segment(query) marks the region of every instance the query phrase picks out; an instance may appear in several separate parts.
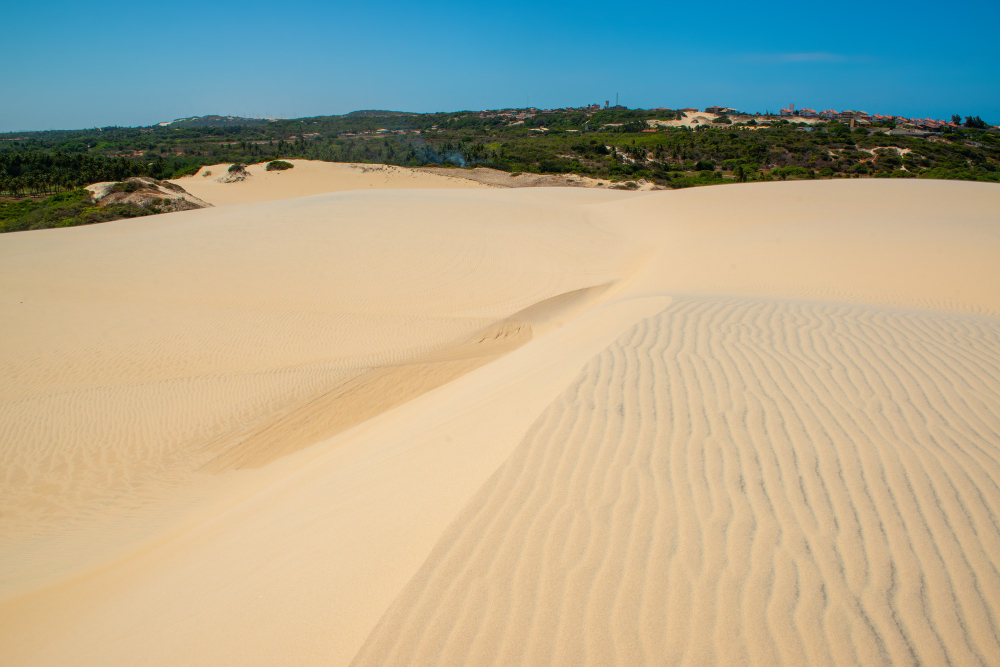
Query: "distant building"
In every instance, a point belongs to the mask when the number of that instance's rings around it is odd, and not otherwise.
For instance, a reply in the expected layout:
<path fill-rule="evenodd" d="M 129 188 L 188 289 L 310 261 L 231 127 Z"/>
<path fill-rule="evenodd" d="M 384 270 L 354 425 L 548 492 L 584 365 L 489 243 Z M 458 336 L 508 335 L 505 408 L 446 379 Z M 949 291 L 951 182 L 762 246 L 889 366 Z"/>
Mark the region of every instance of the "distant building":
<path fill-rule="evenodd" d="M 852 120 L 862 119 L 870 121 L 870 116 L 866 111 L 846 110 L 837 114 L 837 119 L 843 122 L 849 122 Z"/>
<path fill-rule="evenodd" d="M 912 121 L 912 125 L 917 129 L 935 132 L 939 132 L 943 130 L 944 127 L 951 124 L 944 121 L 927 118 L 923 119 L 917 119 Z"/>
<path fill-rule="evenodd" d="M 736 110 L 732 108 L 720 106 L 713 106 L 709 107 L 706 107 L 705 112 L 708 113 L 724 114 L 731 113 L 735 113 Z"/>

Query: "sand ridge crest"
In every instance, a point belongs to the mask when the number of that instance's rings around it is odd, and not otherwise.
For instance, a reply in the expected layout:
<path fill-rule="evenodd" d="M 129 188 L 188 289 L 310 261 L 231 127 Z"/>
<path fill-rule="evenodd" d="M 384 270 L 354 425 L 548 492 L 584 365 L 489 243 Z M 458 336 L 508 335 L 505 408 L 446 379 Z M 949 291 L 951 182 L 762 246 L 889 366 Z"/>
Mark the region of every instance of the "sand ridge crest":
<path fill-rule="evenodd" d="M 543 300 L 473 334 L 457 344 L 447 345 L 389 365 L 375 367 L 349 379 L 341 385 L 289 406 L 250 429 L 228 434 L 205 445 L 206 450 L 219 453 L 202 468 L 214 472 L 262 466 L 282 456 L 332 436 L 445 384 L 532 340 L 534 328 L 547 332 L 559 326 L 560 321 L 592 303 L 608 286 L 602 285 L 572 291 Z"/>

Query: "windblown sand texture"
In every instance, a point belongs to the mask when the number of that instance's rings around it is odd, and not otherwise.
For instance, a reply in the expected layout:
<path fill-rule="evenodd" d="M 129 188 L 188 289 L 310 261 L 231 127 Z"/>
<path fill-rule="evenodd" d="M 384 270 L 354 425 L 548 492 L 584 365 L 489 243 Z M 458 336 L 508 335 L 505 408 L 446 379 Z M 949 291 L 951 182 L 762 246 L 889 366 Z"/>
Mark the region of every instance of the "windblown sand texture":
<path fill-rule="evenodd" d="M 0 237 L 0 463 L 0 665 L 993 665 L 1000 659 L 1000 192 L 996 185 L 923 181 L 827 181 L 759 184 L 641 193 L 578 189 L 420 189 L 342 192 Z"/>

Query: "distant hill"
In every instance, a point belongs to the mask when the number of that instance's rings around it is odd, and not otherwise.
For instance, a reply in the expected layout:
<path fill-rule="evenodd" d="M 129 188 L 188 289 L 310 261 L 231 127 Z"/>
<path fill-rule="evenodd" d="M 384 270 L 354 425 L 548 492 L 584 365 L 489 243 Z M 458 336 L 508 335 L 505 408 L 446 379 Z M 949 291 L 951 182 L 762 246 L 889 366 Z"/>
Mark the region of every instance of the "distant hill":
<path fill-rule="evenodd" d="M 263 125 L 269 123 L 270 119 L 258 119 L 229 116 L 208 115 L 206 116 L 199 116 L 177 119 L 169 121 L 156 124 L 161 127 L 195 128 L 198 127 L 222 127 Z"/>
<path fill-rule="evenodd" d="M 412 112 L 407 112 L 384 110 L 357 110 L 344 115 L 346 117 L 383 117 L 414 116 L 419 114 Z"/>

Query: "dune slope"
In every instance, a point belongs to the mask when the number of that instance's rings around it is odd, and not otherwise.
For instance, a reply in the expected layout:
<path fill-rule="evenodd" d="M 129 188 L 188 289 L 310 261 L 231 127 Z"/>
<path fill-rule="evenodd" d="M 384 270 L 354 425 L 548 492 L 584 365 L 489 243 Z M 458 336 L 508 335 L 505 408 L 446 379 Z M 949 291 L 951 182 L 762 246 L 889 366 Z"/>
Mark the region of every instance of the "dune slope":
<path fill-rule="evenodd" d="M 524 204 L 496 201 L 485 215 L 476 201 L 437 192 L 426 197 L 376 196 L 360 193 L 162 216 L 134 224 L 123 221 L 61 233 L 10 235 L 0 245 L 0 297 L 6 314 L 0 373 L 0 454 L 4 510 L 0 520 L 0 592 L 9 592 L 98 562 L 137 535 L 155 532 L 147 521 L 172 521 L 181 507 L 199 500 L 176 492 L 181 487 L 203 496 L 220 485 L 209 473 L 259 466 L 332 435 L 459 375 L 531 338 L 530 324 L 487 339 L 481 334 L 521 309 L 554 296 L 616 279 L 630 243 L 579 218 L 587 212 L 534 204 L 526 218 Z M 432 221 L 439 201 L 453 214 L 451 220 Z M 564 255 L 553 258 L 550 246 L 559 236 Z M 532 229 L 538 214 L 550 221 L 543 231 Z"/>
<path fill-rule="evenodd" d="M 206 166 L 193 176 L 172 181 L 197 197 L 218 206 L 230 204 L 276 200 L 342 191 L 414 188 L 482 188 L 488 186 L 465 178 L 389 165 L 322 162 L 313 160 L 290 160 L 293 168 L 286 171 L 267 171 L 265 163 L 246 166 L 246 179 L 235 182 L 225 182 L 230 163 Z"/>
<path fill-rule="evenodd" d="M 762 184 L 646 194 L 572 189 L 343 192 L 0 238 L 0 305 L 12 326 L 0 347 L 0 460 L 4 461 L 0 553 L 0 656 L 15 664 L 720 664 L 993 664 L 1000 647 L 1000 350 L 1000 187 L 938 182 L 828 181 Z"/>

